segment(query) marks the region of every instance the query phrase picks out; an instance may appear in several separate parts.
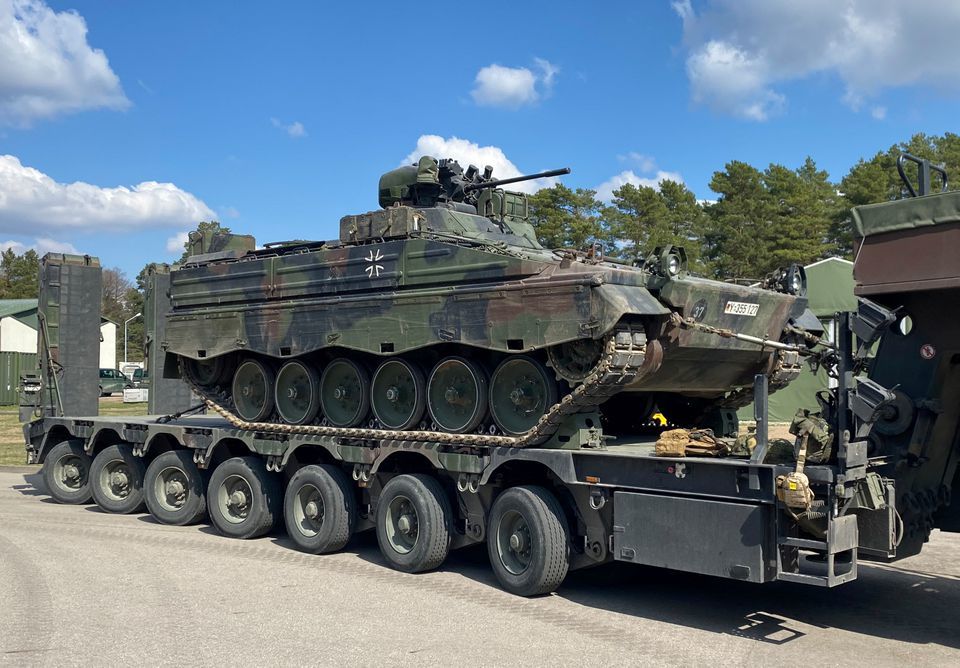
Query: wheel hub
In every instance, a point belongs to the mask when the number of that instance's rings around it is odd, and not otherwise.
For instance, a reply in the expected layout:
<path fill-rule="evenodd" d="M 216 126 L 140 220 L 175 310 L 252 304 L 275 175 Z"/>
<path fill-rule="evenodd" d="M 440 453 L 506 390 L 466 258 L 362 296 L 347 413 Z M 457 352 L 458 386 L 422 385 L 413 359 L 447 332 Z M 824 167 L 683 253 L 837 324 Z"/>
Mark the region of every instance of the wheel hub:
<path fill-rule="evenodd" d="M 395 403 L 399 401 L 400 397 L 400 390 L 395 386 L 391 386 L 386 390 L 385 395 L 388 401 Z"/>
<path fill-rule="evenodd" d="M 117 470 L 112 473 L 110 477 L 110 482 L 111 486 L 117 489 L 125 489 L 128 485 L 129 481 L 125 471 Z"/>
<path fill-rule="evenodd" d="M 415 519 L 411 514 L 405 513 L 397 519 L 397 527 L 400 532 L 406 535 L 410 535 L 415 530 Z"/>
<path fill-rule="evenodd" d="M 77 480 L 80 476 L 80 472 L 77 466 L 72 464 L 64 466 L 63 470 L 63 474 L 65 479 L 73 481 Z"/>
<path fill-rule="evenodd" d="M 525 549 L 526 545 L 526 541 L 524 536 L 521 532 L 517 531 L 511 535 L 509 541 L 511 549 L 517 552 L 521 552 Z"/>
<path fill-rule="evenodd" d="M 182 496 L 185 492 L 184 484 L 178 480 L 169 480 L 165 486 L 165 492 L 168 496 L 177 497 Z"/>
<path fill-rule="evenodd" d="M 239 509 L 245 508 L 247 506 L 248 502 L 246 494 L 241 490 L 235 490 L 230 494 L 228 503 L 231 507 Z"/>
<path fill-rule="evenodd" d="M 320 513 L 318 504 L 314 501 L 309 501 L 304 508 L 304 514 L 307 518 L 311 520 L 315 520 L 319 518 Z"/>
<path fill-rule="evenodd" d="M 528 398 L 525 392 L 520 388 L 516 388 L 510 392 L 510 399 L 513 404 L 518 407 L 525 407 L 529 402 Z"/>
<path fill-rule="evenodd" d="M 347 399 L 349 395 L 348 389 L 342 386 L 338 386 L 333 390 L 333 395 L 336 400 L 341 401 Z"/>

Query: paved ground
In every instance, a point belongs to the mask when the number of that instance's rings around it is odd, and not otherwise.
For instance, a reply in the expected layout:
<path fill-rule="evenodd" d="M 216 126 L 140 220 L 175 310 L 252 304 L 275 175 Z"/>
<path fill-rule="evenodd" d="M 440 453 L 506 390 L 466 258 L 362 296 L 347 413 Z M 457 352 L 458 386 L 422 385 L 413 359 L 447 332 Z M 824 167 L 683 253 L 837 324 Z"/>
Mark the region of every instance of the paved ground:
<path fill-rule="evenodd" d="M 60 506 L 46 498 L 35 475 L 0 471 L 0 665 L 209 664 L 216 662 L 255 664 L 411 664 L 648 665 L 960 665 L 960 535 L 936 533 L 924 554 L 891 567 L 863 566 L 859 581 L 831 591 L 781 583 L 761 586 L 631 566 L 612 566 L 572 574 L 557 594 L 532 600 L 514 598 L 495 587 L 482 549 L 455 552 L 441 571 L 417 576 L 396 573 L 383 566 L 370 532 L 357 537 L 342 554 L 317 557 L 293 551 L 281 534 L 245 543 L 218 537 L 206 526 L 179 528 L 158 525 L 148 516 L 113 516 L 91 507 Z"/>

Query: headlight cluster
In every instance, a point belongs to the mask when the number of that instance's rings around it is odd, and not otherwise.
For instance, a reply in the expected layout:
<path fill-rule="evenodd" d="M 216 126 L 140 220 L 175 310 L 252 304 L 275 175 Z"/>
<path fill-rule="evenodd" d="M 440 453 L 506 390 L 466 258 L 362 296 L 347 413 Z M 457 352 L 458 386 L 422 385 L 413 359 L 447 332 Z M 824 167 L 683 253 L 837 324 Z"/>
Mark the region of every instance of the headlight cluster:
<path fill-rule="evenodd" d="M 788 267 L 780 268 L 769 274 L 762 282 L 762 287 L 784 293 L 802 297 L 806 295 L 807 285 L 805 271 L 803 267 L 797 264 L 793 264 Z"/>
<path fill-rule="evenodd" d="M 679 246 L 656 247 L 651 255 L 649 255 L 644 263 L 645 268 L 652 273 L 668 278 L 675 278 L 680 276 L 685 273 L 687 265 L 687 260 L 685 252 L 683 248 Z"/>

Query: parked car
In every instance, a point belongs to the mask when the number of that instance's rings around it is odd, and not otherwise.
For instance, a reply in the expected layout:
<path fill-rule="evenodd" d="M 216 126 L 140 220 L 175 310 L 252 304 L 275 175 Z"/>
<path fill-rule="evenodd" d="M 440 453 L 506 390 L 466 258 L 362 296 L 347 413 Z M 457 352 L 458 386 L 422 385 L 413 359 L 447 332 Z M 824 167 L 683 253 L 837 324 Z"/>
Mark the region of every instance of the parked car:
<path fill-rule="evenodd" d="M 100 368 L 99 373 L 99 388 L 100 396 L 109 396 L 116 392 L 122 392 L 124 389 L 134 387 L 129 379 L 116 369 L 106 368 Z"/>

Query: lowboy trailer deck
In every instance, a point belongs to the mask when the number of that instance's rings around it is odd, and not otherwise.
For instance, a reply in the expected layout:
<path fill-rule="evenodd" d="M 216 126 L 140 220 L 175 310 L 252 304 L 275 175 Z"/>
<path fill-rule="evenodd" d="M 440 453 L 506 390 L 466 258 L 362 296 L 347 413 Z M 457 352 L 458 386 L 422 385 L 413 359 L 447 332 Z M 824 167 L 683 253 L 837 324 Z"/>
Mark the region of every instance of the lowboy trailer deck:
<path fill-rule="evenodd" d="M 820 540 L 800 537 L 796 523 L 777 500 L 776 479 L 793 471 L 794 466 L 764 464 L 759 446 L 752 457 L 655 457 L 654 438 L 619 439 L 599 448 L 463 448 L 448 444 L 358 440 L 237 430 L 219 416 L 46 417 L 25 426 L 29 461 L 44 464 L 43 476 L 54 499 L 69 503 L 88 503 L 91 497 L 107 512 L 134 512 L 145 504 L 161 523 L 186 524 L 200 520 L 208 510 L 210 523 L 224 535 L 240 538 L 259 536 L 281 521 L 298 548 L 312 552 L 331 552 L 343 547 L 353 532 L 374 528 L 388 565 L 410 573 L 437 567 L 451 549 L 486 541 L 493 569 L 504 588 L 520 595 L 542 594 L 559 586 L 568 570 L 619 560 L 755 582 L 782 580 L 832 586 L 857 577 L 857 516 L 835 514 L 842 498 L 850 498 L 862 480 L 851 452 L 845 465 L 805 467 L 827 527 Z"/>

